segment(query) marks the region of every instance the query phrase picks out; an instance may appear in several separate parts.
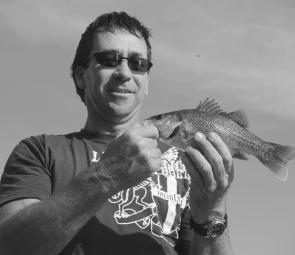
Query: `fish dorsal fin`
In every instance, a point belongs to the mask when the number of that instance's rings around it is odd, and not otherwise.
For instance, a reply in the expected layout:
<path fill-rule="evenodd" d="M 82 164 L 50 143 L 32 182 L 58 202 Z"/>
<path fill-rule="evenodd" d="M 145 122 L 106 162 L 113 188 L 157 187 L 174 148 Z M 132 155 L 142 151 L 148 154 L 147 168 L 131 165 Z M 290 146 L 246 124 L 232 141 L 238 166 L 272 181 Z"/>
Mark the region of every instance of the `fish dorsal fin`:
<path fill-rule="evenodd" d="M 249 126 L 248 118 L 247 117 L 244 111 L 242 110 L 236 110 L 238 111 L 234 111 L 229 113 L 223 113 L 221 114 L 231 119 L 240 125 L 245 128 L 248 128 Z"/>
<path fill-rule="evenodd" d="M 206 112 L 214 114 L 226 114 L 221 108 L 215 100 L 213 99 L 206 98 L 203 102 L 201 101 L 197 107 L 196 110 L 202 112 Z"/>
<path fill-rule="evenodd" d="M 211 113 L 211 114 L 215 114 L 222 115 L 234 121 L 240 125 L 245 128 L 247 128 L 249 127 L 249 123 L 246 115 L 244 111 L 243 110 L 239 110 L 228 113 L 222 110 L 222 109 L 218 103 L 213 99 L 206 98 L 203 102 L 200 102 L 200 103 L 196 109 L 197 111 Z"/>

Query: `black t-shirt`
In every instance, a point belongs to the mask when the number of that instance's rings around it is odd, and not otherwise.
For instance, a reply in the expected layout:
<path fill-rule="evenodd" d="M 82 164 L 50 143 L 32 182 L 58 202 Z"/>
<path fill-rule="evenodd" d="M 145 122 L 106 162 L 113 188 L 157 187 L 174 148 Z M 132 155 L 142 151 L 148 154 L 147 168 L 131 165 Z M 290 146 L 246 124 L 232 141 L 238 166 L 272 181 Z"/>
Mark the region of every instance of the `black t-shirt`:
<path fill-rule="evenodd" d="M 180 154 L 175 148 L 160 144 L 163 162 L 162 166 L 153 177 L 148 178 L 138 185 L 120 192 L 109 198 L 103 206 L 76 235 L 65 248 L 61 254 L 83 254 L 87 255 L 102 254 L 151 254 L 155 255 L 168 254 L 177 254 L 175 250 L 179 249 L 181 218 L 184 212 L 188 207 L 188 197 L 190 178 L 184 165 L 181 161 Z M 65 135 L 44 135 L 31 137 L 22 141 L 15 147 L 8 160 L 1 179 L 0 190 L 0 205 L 15 200 L 25 198 L 37 198 L 43 200 L 52 195 L 64 186 L 79 173 L 97 162 L 108 144 L 110 139 L 106 136 L 86 132 L 82 131 Z"/>

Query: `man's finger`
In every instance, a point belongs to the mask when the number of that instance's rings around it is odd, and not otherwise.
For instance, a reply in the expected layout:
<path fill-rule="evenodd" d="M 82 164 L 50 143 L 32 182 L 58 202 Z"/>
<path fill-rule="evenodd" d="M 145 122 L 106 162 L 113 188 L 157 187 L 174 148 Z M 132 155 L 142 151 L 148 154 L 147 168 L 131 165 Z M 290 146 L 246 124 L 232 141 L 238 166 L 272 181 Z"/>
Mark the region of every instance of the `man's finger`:
<path fill-rule="evenodd" d="M 145 147 L 152 148 L 158 147 L 158 143 L 156 139 L 150 138 L 146 138 L 144 139 Z"/>
<path fill-rule="evenodd" d="M 189 146 L 186 150 L 186 152 L 191 161 L 194 166 L 194 169 L 190 171 L 190 174 L 195 174 L 194 171 L 198 172 L 198 173 L 201 177 L 201 178 L 204 183 L 204 187 L 206 187 L 206 190 L 214 191 L 216 184 L 213 172 L 211 167 L 209 163 L 202 153 L 199 151 Z"/>
<path fill-rule="evenodd" d="M 157 139 L 159 138 L 159 134 L 158 129 L 154 126 L 141 126 L 139 130 L 138 131 L 141 136 L 147 138 L 152 138 Z"/>
<path fill-rule="evenodd" d="M 217 134 L 212 132 L 208 136 L 208 138 L 211 143 L 221 156 L 223 160 L 224 166 L 224 168 L 227 174 L 229 174 L 233 167 L 233 163 L 232 156 L 230 151 L 226 145 L 222 140 Z"/>
<path fill-rule="evenodd" d="M 218 183 L 220 179 L 222 179 L 225 173 L 224 165 L 222 156 L 219 153 L 211 143 L 204 135 L 200 133 L 196 133 L 194 141 L 197 144 L 201 151 L 204 156 L 210 164 L 216 180 Z"/>

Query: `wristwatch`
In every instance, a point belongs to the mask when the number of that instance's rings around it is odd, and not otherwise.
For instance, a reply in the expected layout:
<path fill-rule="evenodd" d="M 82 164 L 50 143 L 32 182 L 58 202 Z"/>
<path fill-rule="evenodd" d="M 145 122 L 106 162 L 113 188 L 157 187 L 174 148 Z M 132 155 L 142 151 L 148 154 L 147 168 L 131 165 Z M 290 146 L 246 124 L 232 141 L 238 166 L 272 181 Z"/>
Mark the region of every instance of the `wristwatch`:
<path fill-rule="evenodd" d="M 213 239 L 218 237 L 222 235 L 227 226 L 227 216 L 225 213 L 224 219 L 212 218 L 209 219 L 206 223 L 202 224 L 198 224 L 191 219 L 191 226 L 194 231 L 201 236 L 205 237 L 206 238 L 211 238 Z"/>

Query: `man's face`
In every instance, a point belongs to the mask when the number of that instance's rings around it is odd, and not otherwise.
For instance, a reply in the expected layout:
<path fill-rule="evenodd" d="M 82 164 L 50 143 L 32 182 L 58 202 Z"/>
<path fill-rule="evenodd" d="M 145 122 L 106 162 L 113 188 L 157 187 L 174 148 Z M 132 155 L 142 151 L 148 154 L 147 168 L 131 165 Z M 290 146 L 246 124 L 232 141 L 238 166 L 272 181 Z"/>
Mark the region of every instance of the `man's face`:
<path fill-rule="evenodd" d="M 148 73 L 136 73 L 131 71 L 128 65 L 128 60 L 124 59 L 117 66 L 112 68 L 104 67 L 97 63 L 95 57 L 91 57 L 88 68 L 83 71 L 83 80 L 82 84 L 85 94 L 85 101 L 90 118 L 102 118 L 113 123 L 120 123 L 138 115 L 146 93 L 148 88 Z M 147 58 L 147 46 L 144 39 L 133 35 L 123 30 L 116 30 L 115 33 L 107 32 L 103 32 L 97 33 L 94 37 L 93 49 L 90 56 L 96 53 L 113 51 L 119 53 L 121 57 L 128 58 L 135 56 L 143 58 Z"/>

